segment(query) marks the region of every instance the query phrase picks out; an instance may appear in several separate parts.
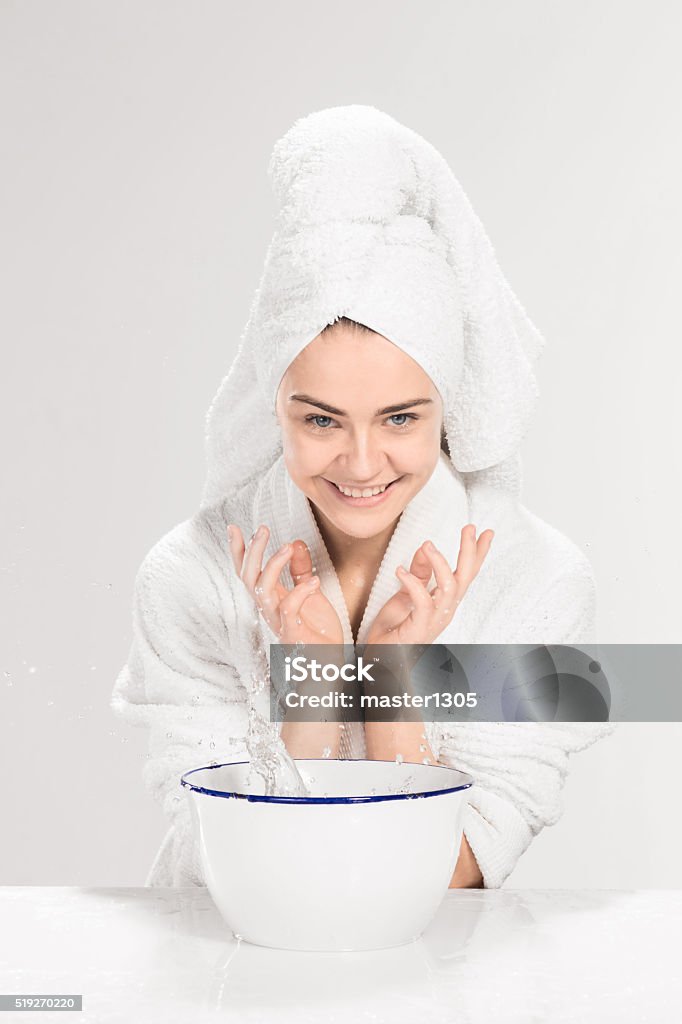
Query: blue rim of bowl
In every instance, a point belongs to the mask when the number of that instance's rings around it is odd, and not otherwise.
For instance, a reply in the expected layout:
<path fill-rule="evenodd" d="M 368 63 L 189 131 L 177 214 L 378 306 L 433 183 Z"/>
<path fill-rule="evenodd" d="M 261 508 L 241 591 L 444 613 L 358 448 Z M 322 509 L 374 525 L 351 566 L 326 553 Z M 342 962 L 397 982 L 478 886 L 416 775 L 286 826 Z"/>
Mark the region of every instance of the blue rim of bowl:
<path fill-rule="evenodd" d="M 413 762 L 401 762 L 407 768 L 423 768 L 440 769 L 446 772 L 456 771 L 470 781 L 461 784 L 427 792 L 418 792 L 340 797 L 317 797 L 271 796 L 230 792 L 222 790 L 215 790 L 186 781 L 193 773 L 225 767 L 232 767 L 251 764 L 250 760 L 197 767 L 186 772 L 181 777 L 181 785 L 194 792 L 225 798 L 239 799 L 255 802 L 302 805 L 303 804 L 347 804 L 368 803 L 434 797 L 469 789 L 475 781 L 466 773 L 441 765 L 425 765 Z M 336 758 L 295 758 L 295 762 L 306 761 L 326 763 L 347 760 Z M 395 761 L 377 760 L 372 763 L 396 764 Z M 366 763 L 371 763 L 366 759 L 346 759 L 350 760 L 362 760 Z"/>

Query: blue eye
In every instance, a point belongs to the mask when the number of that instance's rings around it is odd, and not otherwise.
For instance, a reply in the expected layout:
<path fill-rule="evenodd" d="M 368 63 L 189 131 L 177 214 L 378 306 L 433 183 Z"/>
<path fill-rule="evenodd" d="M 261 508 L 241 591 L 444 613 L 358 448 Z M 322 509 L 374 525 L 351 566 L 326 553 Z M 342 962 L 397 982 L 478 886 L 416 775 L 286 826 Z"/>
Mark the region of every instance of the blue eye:
<path fill-rule="evenodd" d="M 329 433 L 330 425 L 336 422 L 330 416 L 322 414 L 313 414 L 305 417 L 305 422 L 313 431 Z M 410 413 L 399 413 L 390 415 L 386 422 L 400 430 L 407 428 L 411 421 L 416 421 L 420 418 L 418 415 Z M 402 420 L 402 422 L 390 422 L 396 420 Z"/>
<path fill-rule="evenodd" d="M 316 415 L 306 418 L 306 421 L 317 427 L 321 429 L 327 429 L 328 424 L 332 422 L 331 417 L 320 414 L 321 415 Z M 324 424 L 317 423 L 318 420 L 324 420 L 328 422 Z"/>

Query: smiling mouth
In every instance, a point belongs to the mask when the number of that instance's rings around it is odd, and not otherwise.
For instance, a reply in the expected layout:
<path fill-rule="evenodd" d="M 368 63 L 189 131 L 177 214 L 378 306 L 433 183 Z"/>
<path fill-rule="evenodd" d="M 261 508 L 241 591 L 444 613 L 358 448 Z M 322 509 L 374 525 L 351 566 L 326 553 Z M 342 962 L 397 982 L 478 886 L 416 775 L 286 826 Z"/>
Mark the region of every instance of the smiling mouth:
<path fill-rule="evenodd" d="M 358 488 L 354 488 L 346 487 L 324 478 L 341 496 L 358 500 L 359 499 L 379 498 L 392 488 L 393 485 L 400 481 L 402 477 L 395 479 L 384 485 L 378 485 L 374 487 Z"/>

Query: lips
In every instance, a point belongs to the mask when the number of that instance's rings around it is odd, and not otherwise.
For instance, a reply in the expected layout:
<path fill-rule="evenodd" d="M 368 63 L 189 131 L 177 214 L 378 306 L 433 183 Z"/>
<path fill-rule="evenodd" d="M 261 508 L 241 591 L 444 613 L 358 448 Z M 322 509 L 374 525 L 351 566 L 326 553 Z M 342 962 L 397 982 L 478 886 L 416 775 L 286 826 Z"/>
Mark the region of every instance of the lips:
<path fill-rule="evenodd" d="M 340 501 L 352 507 L 365 508 L 375 507 L 380 504 L 388 498 L 402 478 L 402 477 L 393 481 L 379 494 L 364 498 L 362 497 L 350 497 L 342 493 L 335 484 L 325 478 L 322 478 L 332 494 Z"/>

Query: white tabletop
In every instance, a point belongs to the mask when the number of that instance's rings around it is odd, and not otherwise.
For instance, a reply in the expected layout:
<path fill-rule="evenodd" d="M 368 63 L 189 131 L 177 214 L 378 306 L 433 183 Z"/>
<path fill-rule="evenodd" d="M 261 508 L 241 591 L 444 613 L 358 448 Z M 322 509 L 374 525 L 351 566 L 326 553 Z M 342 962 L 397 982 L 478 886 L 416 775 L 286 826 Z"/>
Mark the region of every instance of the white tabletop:
<path fill-rule="evenodd" d="M 417 942 L 390 950 L 364 953 L 301 953 L 271 950 L 233 939 L 205 888 L 162 889 L 142 888 L 0 887 L 0 994 L 83 994 L 83 1011 L 41 1011 L 39 1016 L 14 1011 L 0 1013 L 0 1024 L 28 1020 L 157 1022 L 191 1024 L 207 1021 L 331 1024 L 403 1024 L 503 1024 L 541 1022 L 680 1024 L 682 1005 L 679 963 L 682 946 L 682 891 L 449 890 L 431 926 Z"/>

